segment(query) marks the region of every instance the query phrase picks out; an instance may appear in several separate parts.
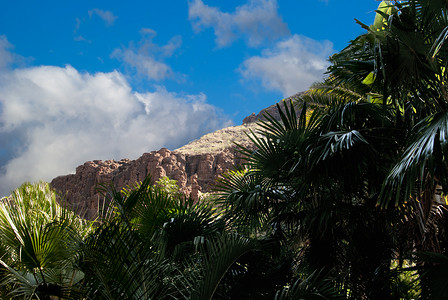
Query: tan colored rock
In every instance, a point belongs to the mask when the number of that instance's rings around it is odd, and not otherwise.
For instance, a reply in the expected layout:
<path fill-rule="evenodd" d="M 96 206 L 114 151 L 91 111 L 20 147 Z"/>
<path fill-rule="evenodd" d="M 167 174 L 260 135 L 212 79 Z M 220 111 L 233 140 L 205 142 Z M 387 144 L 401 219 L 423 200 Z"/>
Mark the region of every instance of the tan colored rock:
<path fill-rule="evenodd" d="M 104 161 L 99 160 L 89 161 L 76 168 L 76 173 L 58 177 L 52 180 L 51 185 L 59 194 L 67 200 L 70 206 L 79 213 L 90 219 L 94 219 L 98 212 L 98 206 L 102 205 L 103 197 L 101 192 L 98 188 L 105 185 L 114 185 L 118 190 L 144 180 L 150 173 L 153 183 L 164 176 L 176 180 L 181 190 L 186 196 L 190 196 L 194 199 L 199 199 L 202 193 L 210 192 L 218 176 L 231 168 L 236 164 L 243 163 L 235 149 L 235 143 L 247 147 L 254 147 L 247 135 L 250 131 L 257 133 L 257 126 L 254 122 L 262 117 L 262 111 L 258 115 L 254 114 L 245 119 L 244 125 L 230 127 L 208 134 L 174 151 L 164 148 L 144 154 L 136 160 L 123 159 L 119 161 L 108 160 Z M 273 115 L 277 112 L 272 106 L 264 110 Z"/>
<path fill-rule="evenodd" d="M 210 192 L 217 177 L 223 172 L 229 169 L 234 165 L 242 162 L 234 150 L 226 149 L 217 153 L 196 154 L 190 155 L 185 152 L 173 151 L 164 148 L 159 150 L 144 154 L 136 160 L 106 161 L 95 160 L 87 162 L 76 168 L 76 173 L 58 177 L 52 180 L 51 185 L 67 200 L 71 207 L 87 218 L 93 219 L 97 216 L 98 208 L 103 199 L 102 193 L 98 190 L 98 186 L 112 184 L 118 189 L 135 184 L 136 182 L 141 181 L 150 173 L 153 182 L 165 176 L 176 180 L 183 193 L 197 200 L 203 192 Z"/>

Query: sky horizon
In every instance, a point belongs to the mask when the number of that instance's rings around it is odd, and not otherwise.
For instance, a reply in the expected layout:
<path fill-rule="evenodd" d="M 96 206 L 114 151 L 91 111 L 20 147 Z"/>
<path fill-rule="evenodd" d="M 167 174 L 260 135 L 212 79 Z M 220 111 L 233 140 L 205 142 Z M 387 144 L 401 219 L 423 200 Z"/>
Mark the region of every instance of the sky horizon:
<path fill-rule="evenodd" d="M 165 147 L 173 150 L 207 133 L 232 125 L 240 125 L 245 117 L 298 92 L 304 91 L 313 83 L 322 79 L 329 64 L 328 57 L 341 50 L 353 39 L 365 31 L 353 19 L 369 24 L 373 22 L 378 1 L 365 1 L 329 0 L 296 1 L 276 0 L 221 1 L 211 0 L 141 1 L 43 1 L 18 0 L 1 3 L 0 17 L 0 198 L 25 181 L 50 180 L 58 176 L 73 173 L 76 167 L 86 161 L 129 158 L 134 160 L 144 153 Z"/>

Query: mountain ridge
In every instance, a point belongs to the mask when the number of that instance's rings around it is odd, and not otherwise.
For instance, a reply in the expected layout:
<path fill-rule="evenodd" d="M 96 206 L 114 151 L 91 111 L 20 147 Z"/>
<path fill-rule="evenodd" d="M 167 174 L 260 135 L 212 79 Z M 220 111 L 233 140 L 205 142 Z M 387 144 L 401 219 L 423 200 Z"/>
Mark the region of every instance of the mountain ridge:
<path fill-rule="evenodd" d="M 254 113 L 244 119 L 242 125 L 227 127 L 205 135 L 173 151 L 163 148 L 143 154 L 135 160 L 123 159 L 119 161 L 111 160 L 98 160 L 88 161 L 77 167 L 75 173 L 56 177 L 49 183 L 67 203 L 73 209 L 89 219 L 97 218 L 98 207 L 103 197 L 97 187 L 101 185 L 113 184 L 118 190 L 142 180 L 150 174 L 153 182 L 165 176 L 176 180 L 181 190 L 185 195 L 197 200 L 202 194 L 210 191 L 217 177 L 237 164 L 244 162 L 235 148 L 235 143 L 245 147 L 254 147 L 246 133 L 257 131 L 257 121 L 263 119 L 263 114 L 268 113 L 278 120 L 279 115 L 275 104 L 260 111 L 257 115 Z M 296 98 L 300 93 L 289 98 Z"/>

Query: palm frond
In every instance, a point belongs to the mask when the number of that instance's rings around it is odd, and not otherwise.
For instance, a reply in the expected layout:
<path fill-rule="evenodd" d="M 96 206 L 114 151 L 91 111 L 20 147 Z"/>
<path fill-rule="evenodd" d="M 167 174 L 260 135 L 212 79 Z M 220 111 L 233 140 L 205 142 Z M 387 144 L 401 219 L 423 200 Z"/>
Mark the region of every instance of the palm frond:
<path fill-rule="evenodd" d="M 424 264 L 417 268 L 419 271 L 422 284 L 426 285 L 426 287 L 430 291 L 423 293 L 422 298 L 425 299 L 444 299 L 448 297 L 448 288 L 446 284 L 448 277 L 448 257 L 444 255 L 439 253 L 429 252 L 419 252 L 414 254 L 416 260 Z"/>
<path fill-rule="evenodd" d="M 228 171 L 218 178 L 215 189 L 219 194 L 219 200 L 222 205 L 226 207 L 226 215 L 230 222 L 238 228 L 243 229 L 243 228 L 256 231 L 261 230 L 265 226 L 270 214 L 270 210 L 269 185 L 264 181 L 262 177 L 253 173 L 249 173 L 247 169 L 240 167 L 235 170 Z"/>
<path fill-rule="evenodd" d="M 198 266 L 198 262 L 194 261 L 191 263 L 197 268 L 199 266 L 197 274 L 192 273 L 189 279 L 191 285 L 190 290 L 191 295 L 189 299 L 195 300 L 204 299 L 211 300 L 225 274 L 236 260 L 246 253 L 259 249 L 258 243 L 253 240 L 234 234 L 224 234 L 206 241 L 206 247 L 202 248 L 203 257 Z"/>
<path fill-rule="evenodd" d="M 175 260 L 183 261 L 194 252 L 194 241 L 198 238 L 206 238 L 223 232 L 226 226 L 225 222 L 221 214 L 221 210 L 218 203 L 210 202 L 209 203 L 196 201 L 190 198 L 180 198 L 175 206 L 170 209 L 166 215 L 166 221 L 163 225 L 160 230 L 165 243 L 165 250 L 168 256 L 172 253 L 172 258 Z"/>
<path fill-rule="evenodd" d="M 172 286 L 163 279 L 171 266 L 165 262 L 163 254 L 164 250 L 158 247 L 164 243 L 149 243 L 142 241 L 136 233 L 127 229 L 127 225 L 123 224 L 121 220 L 114 220 L 99 227 L 93 236 L 89 237 L 82 248 L 82 257 L 79 264 L 80 269 L 86 274 L 82 285 L 82 289 L 88 298 L 115 299 L 162 299 L 173 291 Z"/>
<path fill-rule="evenodd" d="M 347 83 L 343 83 L 337 86 L 333 85 L 329 82 L 328 83 L 324 82 L 324 83 L 315 84 L 311 86 L 310 90 L 298 99 L 299 102 L 304 102 L 309 103 L 311 107 L 317 106 L 325 108 L 330 106 L 341 105 L 353 102 L 354 103 L 363 102 L 367 101 L 365 90 L 360 92 L 356 91 L 356 87 L 351 86 Z"/>
<path fill-rule="evenodd" d="M 13 283 L 15 287 L 13 293 L 25 297 L 29 297 L 33 295 L 49 295 L 60 296 L 71 292 L 82 274 L 75 270 L 74 265 L 82 238 L 92 229 L 88 221 L 83 221 L 72 212 L 57 203 L 55 193 L 50 189 L 48 184 L 42 182 L 34 185 L 26 183 L 13 192 L 11 196 L 2 200 L 0 204 L 0 241 L 10 252 L 2 257 L 2 264 L 7 270 L 4 284 Z"/>
<path fill-rule="evenodd" d="M 416 125 L 413 130 L 415 134 L 403 154 L 398 161 L 393 167 L 385 180 L 381 192 L 381 196 L 379 205 L 387 207 L 391 202 L 397 205 L 400 203 L 405 202 L 411 197 L 418 198 L 418 192 L 415 188 L 418 180 L 425 180 L 425 174 L 430 174 L 432 182 L 436 176 L 442 181 L 442 185 L 444 189 L 448 187 L 447 176 L 448 138 L 448 112 L 442 112 L 426 118 Z"/>
<path fill-rule="evenodd" d="M 352 130 L 347 132 L 348 131 L 331 132 L 324 134 L 321 138 L 325 145 L 316 163 L 320 163 L 320 162 L 332 157 L 336 154 L 340 154 L 346 151 L 351 150 L 355 147 L 361 144 L 368 145 L 370 144 L 368 142 L 358 130 Z"/>
<path fill-rule="evenodd" d="M 308 276 L 304 278 L 299 278 L 290 286 L 286 287 L 276 293 L 275 300 L 301 300 L 326 299 L 330 300 L 331 299 L 346 299 L 344 292 L 337 288 L 333 282 L 322 275 L 322 272 L 315 271 Z"/>
<path fill-rule="evenodd" d="M 106 203 L 106 207 L 105 212 L 101 215 L 112 217 L 120 216 L 120 217 L 129 221 L 132 217 L 131 214 L 135 212 L 135 207 L 139 202 L 143 195 L 149 191 L 151 182 L 151 177 L 149 174 L 143 181 L 139 183 L 135 183 L 133 186 L 125 188 L 122 190 L 117 190 L 113 184 L 103 184 L 99 185 L 97 189 L 102 193 L 105 199 Z M 108 213 L 108 211 L 112 211 L 112 213 Z"/>

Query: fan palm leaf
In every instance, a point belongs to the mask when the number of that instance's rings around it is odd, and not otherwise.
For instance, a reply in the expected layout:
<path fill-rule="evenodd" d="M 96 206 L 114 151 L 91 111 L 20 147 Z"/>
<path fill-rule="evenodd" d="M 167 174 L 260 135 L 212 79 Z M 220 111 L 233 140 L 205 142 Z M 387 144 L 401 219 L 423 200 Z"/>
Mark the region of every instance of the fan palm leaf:
<path fill-rule="evenodd" d="M 86 241 L 81 250 L 81 258 L 79 264 L 80 269 L 86 274 L 81 287 L 87 298 L 116 299 L 163 299 L 173 292 L 172 286 L 166 283 L 165 278 L 170 266 L 165 260 L 161 243 L 149 243 L 141 240 L 135 231 L 128 230 L 127 225 L 116 219 L 99 227 Z"/>
<path fill-rule="evenodd" d="M 321 272 L 315 271 L 308 276 L 304 278 L 300 278 L 300 277 L 289 286 L 284 288 L 280 291 L 278 291 L 275 297 L 275 300 L 309 300 L 328 299 L 326 300 L 335 299 L 346 299 L 344 292 L 337 288 L 334 283 L 330 280 L 324 277 Z"/>
<path fill-rule="evenodd" d="M 226 207 L 226 216 L 229 222 L 233 226 L 242 230 L 247 230 L 256 232 L 261 231 L 265 228 L 270 216 L 271 201 L 269 189 L 269 185 L 261 176 L 252 173 L 248 173 L 248 170 L 240 167 L 222 174 L 220 178 L 218 178 L 215 186 L 215 190 L 220 196 L 219 200 L 222 205 Z"/>
<path fill-rule="evenodd" d="M 448 256 L 438 253 L 430 252 L 419 252 L 414 254 L 416 261 L 424 264 L 413 269 L 419 270 L 424 283 L 429 291 L 424 292 L 421 298 L 424 299 L 444 299 L 448 297 L 448 288 L 446 284 L 448 277 Z"/>
<path fill-rule="evenodd" d="M 0 208 L 0 241 L 9 253 L 1 258 L 1 263 L 7 270 L 3 283 L 15 285 L 13 292 L 17 297 L 30 297 L 34 295 L 39 295 L 43 297 L 50 295 L 60 296 L 69 293 L 74 285 L 82 278 L 83 274 L 74 268 L 78 248 L 83 238 L 91 229 L 89 222 L 81 220 L 77 215 L 57 203 L 55 195 L 46 183 L 42 182 L 34 185 L 26 183 L 19 188 L 8 198 L 1 199 Z"/>
<path fill-rule="evenodd" d="M 386 206 L 391 202 L 397 205 L 407 200 L 411 197 L 417 199 L 421 191 L 415 189 L 417 182 L 425 180 L 427 174 L 431 175 L 431 181 L 438 177 L 442 182 L 443 187 L 448 186 L 447 177 L 448 167 L 446 161 L 448 157 L 448 112 L 441 112 L 426 118 L 415 126 L 413 138 L 398 161 L 391 170 L 386 179 L 383 187 L 381 191 L 381 200 L 380 205 Z"/>
<path fill-rule="evenodd" d="M 237 259 L 249 252 L 260 248 L 259 244 L 255 241 L 235 234 L 222 234 L 206 241 L 206 247 L 201 248 L 202 257 L 200 261 L 192 261 L 192 267 L 197 270 L 191 273 L 188 279 L 190 283 L 189 291 L 190 295 L 188 299 L 197 300 L 211 300 L 225 274 Z"/>

